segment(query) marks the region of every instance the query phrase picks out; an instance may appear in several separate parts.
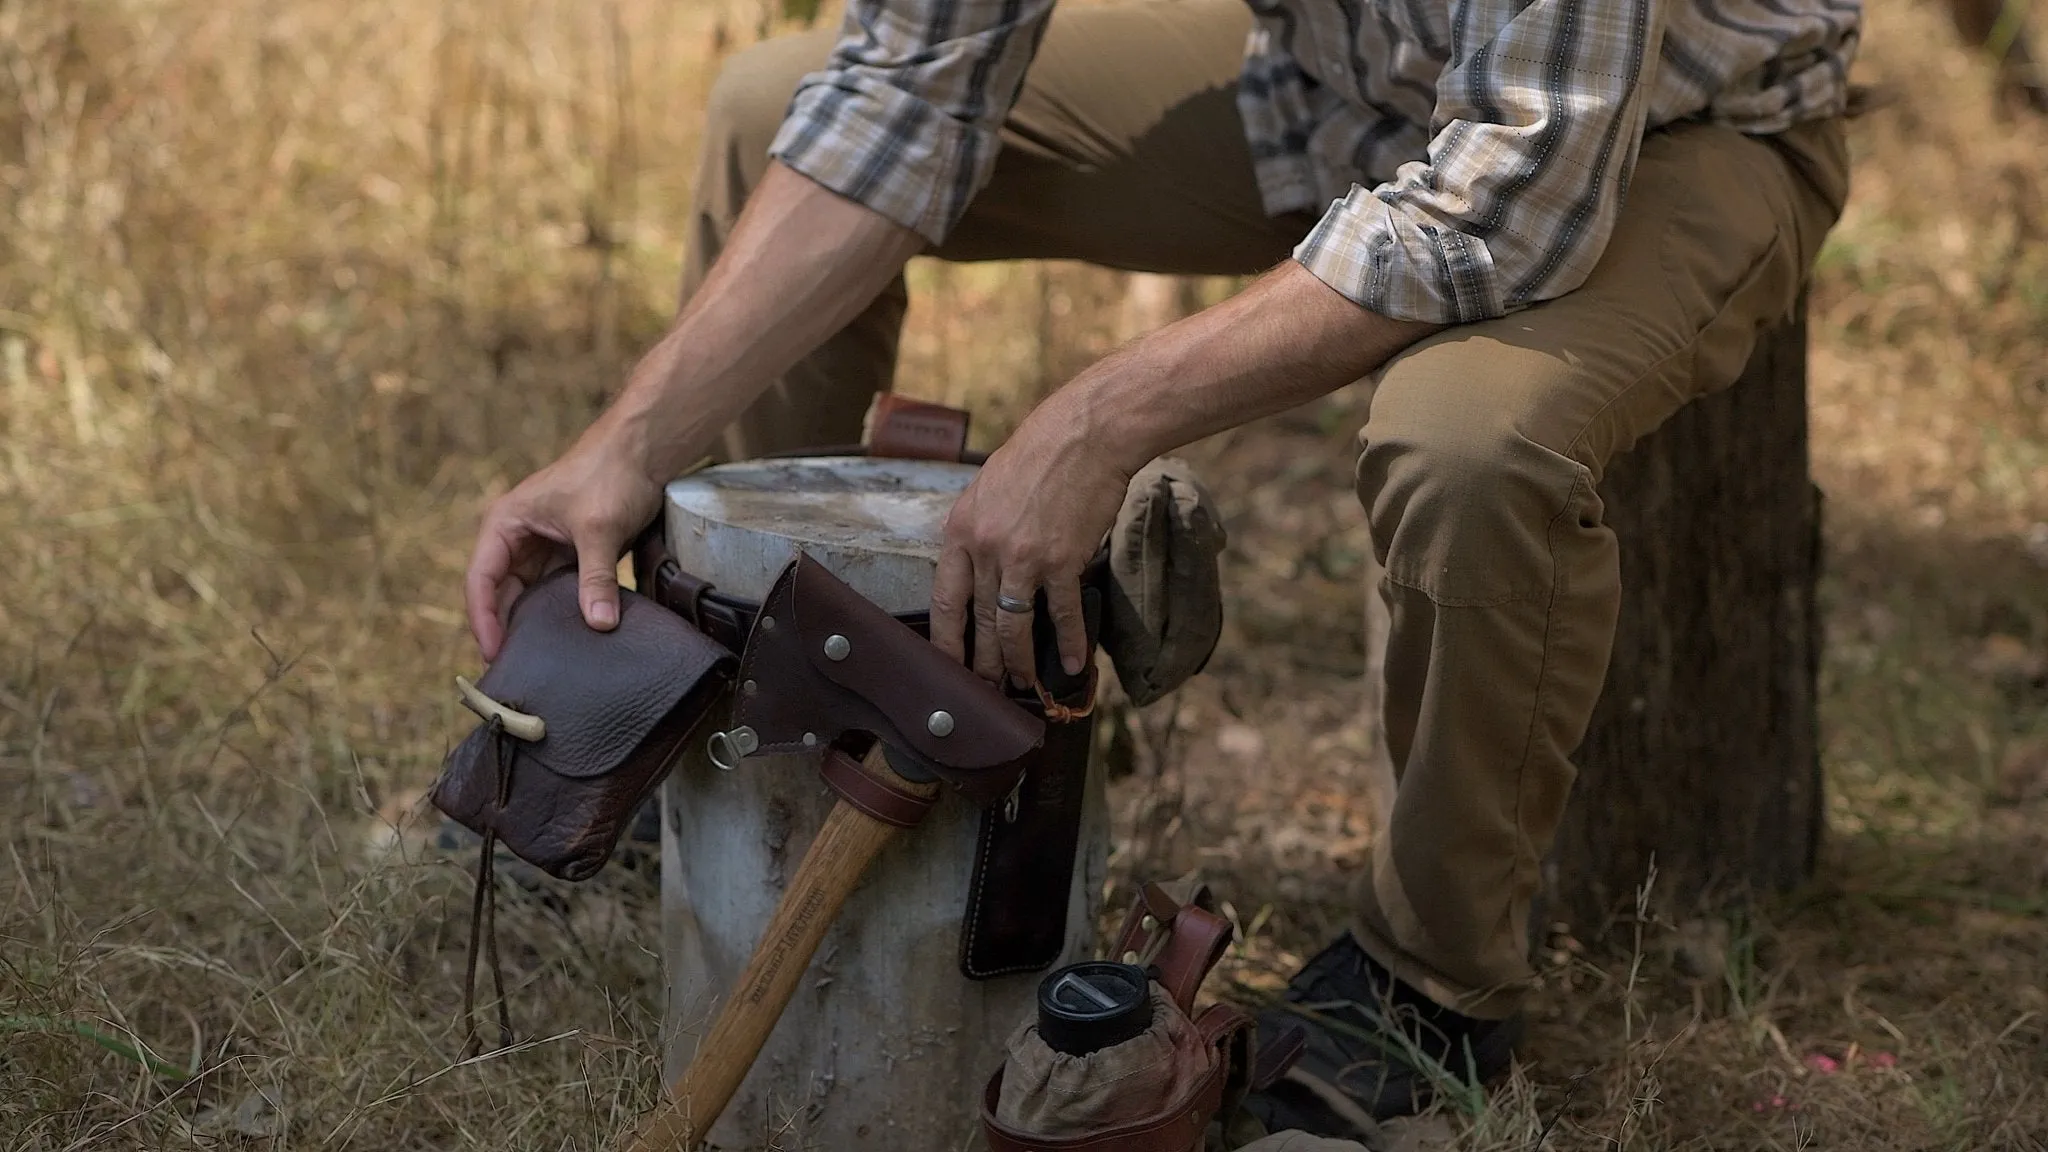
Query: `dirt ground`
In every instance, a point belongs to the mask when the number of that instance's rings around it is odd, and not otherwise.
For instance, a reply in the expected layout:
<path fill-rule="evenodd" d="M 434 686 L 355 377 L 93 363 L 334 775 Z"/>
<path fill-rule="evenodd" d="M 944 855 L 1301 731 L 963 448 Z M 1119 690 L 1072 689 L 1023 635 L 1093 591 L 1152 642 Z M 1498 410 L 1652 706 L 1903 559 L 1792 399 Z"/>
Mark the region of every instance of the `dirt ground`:
<path fill-rule="evenodd" d="M 643 878 L 610 873 L 559 905 L 509 900 L 500 918 L 520 1044 L 458 1062 L 467 878 L 425 851 L 418 795 L 468 721 L 446 685 L 477 666 L 459 616 L 459 574 L 480 505 L 551 455 L 594 413 L 672 309 L 698 115 L 719 57 L 804 15 L 743 0 L 478 0 L 434 6 L 257 0 L 0 0 L 0 640 L 0 1149 L 577 1149 L 607 1147 L 658 1092 L 657 899 Z M 2000 99 L 1992 71 L 1924 0 L 1874 0 L 1858 76 L 1890 101 L 1855 123 L 1856 194 L 1818 269 L 1811 308 L 1815 472 L 1828 497 L 1823 719 L 1829 806 L 1826 846 L 1814 881 L 1733 916 L 1626 922 L 1602 939 L 1547 932 L 1531 1036 L 1513 1082 L 1403 1132 L 1408 1149 L 2048 1149 L 2048 236 L 2048 121 Z M 1228 515 L 1228 633 L 1208 675 L 1136 719 L 1132 771 L 1115 784 L 1117 882 L 1199 866 L 1230 902 L 1244 934 L 1213 991 L 1256 996 L 1342 924 L 1346 878 L 1371 844 L 1359 585 L 1365 542 L 1349 479 L 1360 398 L 1347 392 L 1194 448 Z M 1126 277 L 1067 265 L 918 266 L 900 379 L 905 391 L 974 405 L 984 441 L 1130 329 Z M 1187 283 L 1184 304 L 1219 298 L 1230 283 Z"/>

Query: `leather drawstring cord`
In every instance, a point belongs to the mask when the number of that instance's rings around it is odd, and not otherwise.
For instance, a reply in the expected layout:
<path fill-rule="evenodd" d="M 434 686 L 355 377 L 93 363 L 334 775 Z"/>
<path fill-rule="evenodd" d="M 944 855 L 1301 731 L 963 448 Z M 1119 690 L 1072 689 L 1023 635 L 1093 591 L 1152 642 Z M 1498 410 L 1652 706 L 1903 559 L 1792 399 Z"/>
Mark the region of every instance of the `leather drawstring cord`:
<path fill-rule="evenodd" d="M 475 990 L 479 944 L 488 957 L 499 1020 L 500 1048 L 512 1045 L 512 1032 L 495 927 L 496 896 L 494 870 L 496 832 L 488 825 L 481 840 L 479 861 L 473 893 L 470 933 L 463 996 L 463 1014 L 468 1033 L 458 1060 L 467 1060 L 482 1052 L 482 1040 L 475 1013 Z M 502 719 L 495 716 L 488 722 L 498 782 L 497 811 L 508 802 L 511 775 L 507 750 L 513 748 L 514 738 L 504 731 Z"/>

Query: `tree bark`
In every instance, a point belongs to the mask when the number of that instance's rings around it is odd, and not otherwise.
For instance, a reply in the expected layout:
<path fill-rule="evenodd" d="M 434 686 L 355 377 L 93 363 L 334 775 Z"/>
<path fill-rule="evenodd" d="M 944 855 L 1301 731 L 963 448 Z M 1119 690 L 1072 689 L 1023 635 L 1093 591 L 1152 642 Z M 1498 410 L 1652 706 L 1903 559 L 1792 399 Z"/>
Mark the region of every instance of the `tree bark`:
<path fill-rule="evenodd" d="M 1611 465 L 1601 489 L 1609 520 L 1620 541 L 1624 601 L 1606 688 L 1575 761 L 1580 770 L 1569 812 L 1545 869 L 1551 907 L 1583 931 L 1595 930 L 1614 912 L 1630 907 L 1655 862 L 1654 906 L 1679 910 L 1756 890 L 1789 888 L 1813 870 L 1824 818 L 1817 715 L 1817 681 L 1821 636 L 1816 591 L 1821 559 L 1819 494 L 1809 474 L 1805 326 L 1801 317 L 1765 335 L 1739 383 L 1691 405 Z"/>

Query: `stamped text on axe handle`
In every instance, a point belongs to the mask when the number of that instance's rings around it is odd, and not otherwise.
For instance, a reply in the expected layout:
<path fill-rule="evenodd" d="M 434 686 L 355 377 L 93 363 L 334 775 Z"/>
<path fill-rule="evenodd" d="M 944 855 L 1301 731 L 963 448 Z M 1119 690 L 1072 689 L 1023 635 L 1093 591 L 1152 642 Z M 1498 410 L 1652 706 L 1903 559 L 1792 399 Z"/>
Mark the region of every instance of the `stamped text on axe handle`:
<path fill-rule="evenodd" d="M 775 944 L 771 959 L 747 990 L 743 998 L 748 1004 L 758 1004 L 764 999 L 795 943 L 813 921 L 825 897 L 822 887 L 814 884 L 807 888 L 789 924 Z"/>

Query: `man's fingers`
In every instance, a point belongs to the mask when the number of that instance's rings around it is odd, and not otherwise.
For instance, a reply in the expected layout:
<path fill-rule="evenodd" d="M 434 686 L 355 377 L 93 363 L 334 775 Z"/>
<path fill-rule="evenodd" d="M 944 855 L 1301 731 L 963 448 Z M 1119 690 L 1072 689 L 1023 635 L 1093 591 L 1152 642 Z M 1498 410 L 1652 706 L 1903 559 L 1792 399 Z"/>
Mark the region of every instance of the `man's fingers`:
<path fill-rule="evenodd" d="M 528 586 L 527 582 L 516 573 L 500 582 L 497 595 L 498 607 L 497 615 L 500 621 L 508 621 L 513 606 Z"/>
<path fill-rule="evenodd" d="M 955 660 L 965 662 L 966 607 L 974 588 L 973 563 L 963 548 L 949 547 L 943 551 L 936 570 L 930 601 L 930 641 Z"/>
<path fill-rule="evenodd" d="M 468 621 L 485 662 L 495 660 L 503 640 L 503 627 L 501 619 L 500 590 L 509 577 L 512 560 L 512 549 L 501 528 L 491 517 L 487 516 L 471 558 L 465 578 L 464 593 Z"/>
<path fill-rule="evenodd" d="M 1032 625 L 1034 616 L 1032 611 L 1012 611 L 1002 608 L 999 602 L 996 623 L 1003 661 L 1011 678 L 1026 687 L 1036 686 L 1037 674 Z M 1017 587 L 1018 581 L 1010 575 L 1011 587 L 1003 591 L 1002 595 L 1030 604 L 1035 594 L 1035 589 Z"/>
<path fill-rule="evenodd" d="M 1087 635 L 1079 578 L 1054 579 L 1045 586 L 1049 613 L 1055 627 L 1063 668 L 1070 675 L 1079 675 L 1087 660 Z"/>
<path fill-rule="evenodd" d="M 973 670 L 985 679 L 1000 685 L 1004 667 L 1004 654 L 998 624 L 997 602 L 1000 576 L 993 561 L 983 558 L 975 558 L 973 607 L 974 639 Z"/>
<path fill-rule="evenodd" d="M 594 533 L 579 538 L 576 544 L 578 571 L 579 596 L 584 620 L 592 629 L 608 631 L 615 627 L 619 618 L 619 586 L 617 582 L 617 569 L 621 547 L 620 542 L 604 540 Z"/>

